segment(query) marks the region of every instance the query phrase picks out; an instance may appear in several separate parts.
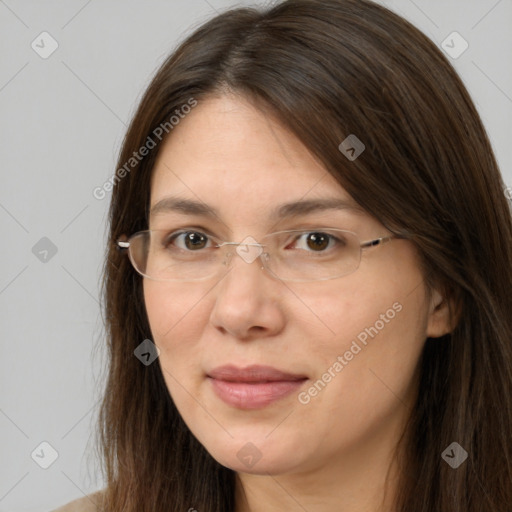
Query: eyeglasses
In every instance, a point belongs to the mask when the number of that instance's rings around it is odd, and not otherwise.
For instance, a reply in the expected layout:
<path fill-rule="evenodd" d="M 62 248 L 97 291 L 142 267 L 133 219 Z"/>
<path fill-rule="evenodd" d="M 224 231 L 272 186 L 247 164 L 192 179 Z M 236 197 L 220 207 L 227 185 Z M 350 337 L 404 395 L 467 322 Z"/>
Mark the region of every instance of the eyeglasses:
<path fill-rule="evenodd" d="M 184 282 L 205 280 L 225 273 L 229 267 L 234 253 L 231 246 L 236 246 L 236 253 L 248 264 L 259 258 L 263 269 L 278 279 L 285 281 L 303 282 L 335 279 L 348 275 L 359 268 L 362 250 L 381 245 L 399 236 L 393 235 L 362 242 L 354 232 L 331 228 L 316 228 L 311 230 L 291 230 L 275 232 L 264 236 L 259 244 L 254 238 L 249 236 L 239 243 L 223 241 L 215 237 L 193 229 L 175 231 L 163 230 L 148 230 L 137 232 L 124 241 L 117 240 L 118 247 L 128 251 L 129 258 L 136 271 L 144 277 L 158 281 L 180 281 Z"/>

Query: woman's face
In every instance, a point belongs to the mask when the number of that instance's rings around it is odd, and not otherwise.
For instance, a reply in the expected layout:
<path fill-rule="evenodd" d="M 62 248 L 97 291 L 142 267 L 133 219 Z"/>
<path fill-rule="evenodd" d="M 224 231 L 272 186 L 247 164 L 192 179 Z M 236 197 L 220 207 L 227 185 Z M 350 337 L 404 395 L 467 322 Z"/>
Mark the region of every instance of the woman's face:
<path fill-rule="evenodd" d="M 341 278 L 311 282 L 283 282 L 262 269 L 259 258 L 250 262 L 234 250 L 229 271 L 202 282 L 162 282 L 144 279 L 144 299 L 154 341 L 161 351 L 158 359 L 171 397 L 190 430 L 218 462 L 239 472 L 265 474 L 307 471 L 352 460 L 372 450 L 389 450 L 415 398 L 417 363 L 426 338 L 447 332 L 437 291 L 428 301 L 418 258 L 410 241 L 394 240 L 379 247 L 364 249 L 358 270 Z M 184 209 L 161 208 L 150 216 L 150 228 L 176 231 L 183 227 L 237 243 L 249 237 L 259 241 L 266 233 L 284 230 L 329 227 L 354 231 L 362 242 L 390 234 L 382 225 L 363 211 L 294 136 L 243 100 L 226 96 L 202 102 L 176 126 L 162 147 L 154 171 L 151 189 L 151 207 L 168 197 L 198 202 L 216 212 L 216 216 Z M 283 204 L 336 198 L 347 203 L 343 208 L 296 210 L 294 216 L 273 217 L 273 213 Z M 352 164 L 340 152 L 340 166 Z M 254 364 L 268 368 L 250 369 Z M 220 371 L 226 365 L 233 371 Z M 301 250 L 312 250 L 304 243 Z"/>

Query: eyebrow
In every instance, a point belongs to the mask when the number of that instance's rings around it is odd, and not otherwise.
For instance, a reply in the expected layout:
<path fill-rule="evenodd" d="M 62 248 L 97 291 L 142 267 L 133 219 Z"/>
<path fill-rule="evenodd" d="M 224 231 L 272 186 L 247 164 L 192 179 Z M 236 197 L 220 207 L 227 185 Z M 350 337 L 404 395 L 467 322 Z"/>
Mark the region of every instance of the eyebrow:
<path fill-rule="evenodd" d="M 367 213 L 358 205 L 339 198 L 324 198 L 322 199 L 315 199 L 299 200 L 281 204 L 276 206 L 269 214 L 269 218 L 273 220 L 306 215 L 311 213 L 329 210 L 348 210 L 354 213 L 361 214 Z M 166 197 L 159 201 L 151 208 L 150 215 L 153 216 L 159 214 L 170 212 L 176 212 L 188 215 L 197 215 L 212 218 L 219 218 L 218 212 L 210 206 L 201 202 L 184 198 L 176 197 Z"/>

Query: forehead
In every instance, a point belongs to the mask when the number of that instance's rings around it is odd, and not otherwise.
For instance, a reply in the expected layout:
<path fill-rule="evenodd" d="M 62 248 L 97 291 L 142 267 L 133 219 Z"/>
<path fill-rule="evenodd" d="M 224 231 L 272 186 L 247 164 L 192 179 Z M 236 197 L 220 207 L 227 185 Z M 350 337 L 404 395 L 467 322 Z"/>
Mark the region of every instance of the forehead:
<path fill-rule="evenodd" d="M 291 201 L 325 199 L 342 201 L 347 205 L 358 207 L 336 180 L 296 137 L 278 122 L 242 98 L 233 96 L 222 96 L 201 101 L 173 130 L 162 146 L 153 171 L 151 187 L 151 208 L 161 213 L 166 210 L 156 205 L 176 203 L 176 197 L 199 203 L 207 203 L 210 208 L 230 216 L 236 213 L 239 218 L 261 216 L 266 212 L 277 215 L 277 206 Z"/>

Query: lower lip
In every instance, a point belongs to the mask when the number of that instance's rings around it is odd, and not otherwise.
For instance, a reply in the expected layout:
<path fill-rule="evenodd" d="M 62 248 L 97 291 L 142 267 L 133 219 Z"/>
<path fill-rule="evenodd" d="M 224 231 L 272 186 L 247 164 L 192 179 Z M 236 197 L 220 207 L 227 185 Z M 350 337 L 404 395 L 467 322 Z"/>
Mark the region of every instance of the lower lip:
<path fill-rule="evenodd" d="M 306 379 L 295 381 L 279 381 L 259 383 L 237 382 L 224 381 L 208 377 L 217 396 L 229 405 L 242 409 L 255 409 L 262 408 L 284 397 L 297 390 L 301 387 Z"/>

